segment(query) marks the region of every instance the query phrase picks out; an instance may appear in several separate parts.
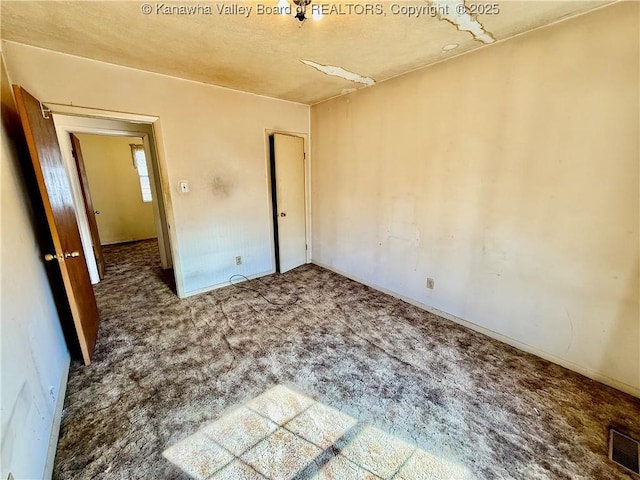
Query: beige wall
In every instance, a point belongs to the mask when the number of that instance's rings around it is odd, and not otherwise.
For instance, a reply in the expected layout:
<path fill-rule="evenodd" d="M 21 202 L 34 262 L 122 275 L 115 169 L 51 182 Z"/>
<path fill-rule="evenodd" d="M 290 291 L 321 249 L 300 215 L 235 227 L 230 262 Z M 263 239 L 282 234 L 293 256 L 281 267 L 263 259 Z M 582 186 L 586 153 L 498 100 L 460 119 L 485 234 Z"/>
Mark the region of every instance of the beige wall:
<path fill-rule="evenodd" d="M 338 271 L 466 320 L 508 338 L 510 342 L 638 395 L 640 391 L 639 270 L 639 61 L 638 2 L 616 5 L 312 107 L 312 179 L 313 259 Z M 435 290 L 426 289 L 426 277 L 435 278 Z"/>
<path fill-rule="evenodd" d="M 19 124 L 15 115 L 15 107 L 3 61 L 2 69 L 1 194 L 1 253 L 0 260 L 1 282 L 0 290 L 1 296 L 1 418 L 2 446 L 0 464 L 0 478 L 6 478 L 11 470 L 15 478 L 45 478 L 51 474 L 52 458 L 47 462 L 50 436 L 55 447 L 63 401 L 69 363 L 69 356 L 43 263 L 41 250 L 34 233 L 34 219 L 14 141 L 16 128 Z"/>
<path fill-rule="evenodd" d="M 94 209 L 100 212 L 96 217 L 101 243 L 106 244 L 139 240 L 157 237 L 153 211 L 153 204 L 142 200 L 140 183 L 138 173 L 134 166 L 130 144 L 142 145 L 142 139 L 134 137 L 121 137 L 86 134 L 76 134 L 80 142 L 91 193 Z"/>
<path fill-rule="evenodd" d="M 168 194 L 169 223 L 174 241 L 174 268 L 179 292 L 184 295 L 226 284 L 231 274 L 240 273 L 248 276 L 273 271 L 271 222 L 265 144 L 265 129 L 304 133 L 309 131 L 309 106 L 301 105 L 90 60 L 10 42 L 3 42 L 3 49 L 9 73 L 15 83 L 20 84 L 41 101 L 115 111 L 159 116 L 155 131 L 162 166 L 166 177 L 165 188 Z M 178 185 L 181 180 L 190 181 L 189 194 L 179 194 Z M 242 256 L 243 264 L 236 267 L 235 256 Z"/>

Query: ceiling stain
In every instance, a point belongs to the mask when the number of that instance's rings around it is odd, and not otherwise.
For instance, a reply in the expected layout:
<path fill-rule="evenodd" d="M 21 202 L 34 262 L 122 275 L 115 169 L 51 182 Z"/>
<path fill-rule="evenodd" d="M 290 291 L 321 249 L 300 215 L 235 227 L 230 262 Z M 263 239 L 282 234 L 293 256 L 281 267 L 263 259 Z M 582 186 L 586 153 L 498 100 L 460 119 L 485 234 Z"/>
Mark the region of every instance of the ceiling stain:
<path fill-rule="evenodd" d="M 469 13 L 469 9 L 465 4 L 464 0 L 431 0 L 431 4 L 435 6 L 437 10 L 439 19 L 449 22 L 456 26 L 459 31 L 468 31 L 473 35 L 474 39 L 483 43 L 488 44 L 495 42 L 495 38 L 491 33 L 487 32 L 481 23 L 473 16 Z M 500 11 L 497 9 L 496 14 Z"/>
<path fill-rule="evenodd" d="M 616 5 L 612 0 L 565 0 L 543 1 L 497 0 L 499 11 L 487 11 L 495 0 L 406 0 L 407 4 L 432 7 L 418 18 L 391 12 L 390 2 L 382 1 L 383 14 L 351 15 L 328 14 L 319 22 L 306 22 L 302 29 L 294 18 L 278 15 L 260 15 L 256 6 L 262 4 L 276 6 L 277 0 L 226 1 L 254 7 L 249 17 L 239 14 L 221 14 L 217 9 L 224 1 L 198 0 L 197 4 L 204 7 L 192 15 L 164 14 L 159 1 L 24 1 L 0 0 L 2 11 L 0 18 L 0 35 L 3 50 L 9 58 L 13 49 L 19 53 L 22 44 L 113 64 L 310 105 L 347 93 L 341 90 L 369 85 L 341 75 L 319 75 L 315 68 L 301 67 L 299 58 L 314 59 L 328 66 L 342 66 L 376 80 L 376 84 L 422 67 L 496 43 L 528 31 L 608 5 Z M 453 56 L 442 46 L 458 44 Z M 167 5 L 188 4 L 185 0 L 167 1 Z M 141 9 L 148 4 L 154 7 L 147 15 Z M 339 4 L 348 0 L 337 0 L 329 4 Z M 405 0 L 392 0 L 400 6 Z M 313 0 L 317 5 L 325 0 Z"/>
<path fill-rule="evenodd" d="M 350 81 L 363 84 L 369 86 L 373 85 L 376 83 L 374 79 L 368 77 L 364 77 L 360 75 L 346 70 L 338 66 L 323 65 L 307 60 L 299 60 L 304 64 L 312 67 L 328 75 L 340 77 Z"/>

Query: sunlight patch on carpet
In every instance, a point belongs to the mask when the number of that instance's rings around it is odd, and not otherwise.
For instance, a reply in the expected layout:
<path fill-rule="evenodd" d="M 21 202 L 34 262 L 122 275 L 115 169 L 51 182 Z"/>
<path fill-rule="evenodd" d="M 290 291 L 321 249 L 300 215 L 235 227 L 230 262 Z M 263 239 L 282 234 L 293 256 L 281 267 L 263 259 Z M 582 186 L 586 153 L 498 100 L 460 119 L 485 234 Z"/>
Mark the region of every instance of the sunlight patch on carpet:
<path fill-rule="evenodd" d="M 415 480 L 424 478 L 465 480 L 471 478 L 470 470 L 431 454 L 377 428 L 362 423 L 343 412 L 315 400 L 292 387 L 277 385 L 243 405 L 230 410 L 216 421 L 206 425 L 193 435 L 170 447 L 162 453 L 165 458 L 196 479 L 271 479 L 275 480 L 294 479 L 375 479 Z"/>

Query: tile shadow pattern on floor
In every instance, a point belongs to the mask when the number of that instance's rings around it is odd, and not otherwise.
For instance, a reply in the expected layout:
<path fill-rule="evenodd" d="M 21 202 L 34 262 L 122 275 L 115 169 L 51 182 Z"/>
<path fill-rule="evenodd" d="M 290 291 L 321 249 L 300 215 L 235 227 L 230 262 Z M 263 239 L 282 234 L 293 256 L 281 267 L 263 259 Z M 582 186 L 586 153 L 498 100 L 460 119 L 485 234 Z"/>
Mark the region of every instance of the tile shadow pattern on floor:
<path fill-rule="evenodd" d="M 375 427 L 365 424 L 338 410 L 315 400 L 293 386 L 277 385 L 243 405 L 229 410 L 217 420 L 205 426 L 196 433 L 165 450 L 163 456 L 192 477 L 203 480 L 243 479 L 296 480 L 353 480 L 376 479 L 410 480 L 433 479 L 464 480 L 470 478 L 470 472 L 459 465 L 437 457 Z"/>

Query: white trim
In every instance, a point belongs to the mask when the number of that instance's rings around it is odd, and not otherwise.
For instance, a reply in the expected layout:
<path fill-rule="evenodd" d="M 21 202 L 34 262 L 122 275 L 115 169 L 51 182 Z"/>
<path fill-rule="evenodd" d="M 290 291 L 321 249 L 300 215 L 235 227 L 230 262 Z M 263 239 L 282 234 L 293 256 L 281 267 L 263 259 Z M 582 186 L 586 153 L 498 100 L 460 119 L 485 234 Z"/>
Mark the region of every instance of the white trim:
<path fill-rule="evenodd" d="M 67 355 L 62 377 L 58 390 L 58 395 L 56 400 L 56 404 L 53 415 L 53 422 L 49 442 L 46 460 L 43 475 L 43 479 L 51 479 L 53 474 L 54 462 L 57 449 L 65 398 L 68 381 L 70 364 L 70 357 Z"/>
<path fill-rule="evenodd" d="M 56 126 L 60 125 L 70 129 L 77 133 L 86 133 L 113 136 L 120 136 L 141 137 L 152 133 L 151 125 L 111 118 L 102 118 L 86 117 L 74 115 L 69 115 L 53 111 L 53 116 Z"/>
<path fill-rule="evenodd" d="M 99 279 L 96 260 L 92 249 L 87 216 L 85 211 L 77 172 L 72 154 L 69 133 L 88 133 L 113 136 L 142 137 L 148 162 L 151 167 L 149 171 L 152 180 L 153 208 L 162 267 L 166 269 L 173 266 L 178 297 L 183 288 L 181 273 L 177 257 L 177 238 L 171 228 L 173 222 L 170 193 L 162 185 L 168 185 L 165 167 L 162 163 L 164 158 L 158 147 L 156 130 L 158 117 L 152 116 L 100 110 L 49 103 L 45 103 L 52 111 L 63 158 L 66 164 L 76 208 L 76 214 L 80 232 L 83 242 L 83 247 L 92 283 L 98 283 Z M 155 123 L 144 123 L 151 121 Z"/>
<path fill-rule="evenodd" d="M 162 172 L 159 163 L 153 130 L 147 135 L 142 135 L 143 143 L 153 200 L 152 203 L 161 263 L 162 269 L 168 269 L 173 265 L 172 258 L 172 251 L 171 242 L 169 236 L 169 229 L 167 213 L 168 192 L 166 196 L 161 181 Z"/>
<path fill-rule="evenodd" d="M 231 286 L 228 279 L 227 281 L 210 286 L 202 287 L 202 288 L 182 293 L 178 295 L 181 298 L 186 298 L 203 293 L 205 293 L 222 288 Z M 269 275 L 276 273 L 275 269 L 271 269 L 271 270 L 255 274 L 249 275 L 244 276 L 250 280 Z M 243 280 L 240 281 L 235 283 L 241 283 Z"/>
<path fill-rule="evenodd" d="M 535 347 L 524 343 L 461 318 L 397 293 L 385 288 L 312 259 L 312 263 L 326 269 L 406 302 L 422 309 L 492 338 L 528 353 L 532 354 L 580 374 L 593 380 L 604 384 L 634 396 L 640 398 L 640 389 L 617 380 L 604 374 L 558 357 Z"/>
<path fill-rule="evenodd" d="M 306 149 L 306 167 L 308 167 L 308 188 L 307 193 L 308 197 L 308 229 L 309 235 L 307 241 L 307 262 L 310 263 L 313 256 L 312 252 L 313 250 L 313 207 L 312 184 L 312 149 L 312 130 L 311 111 L 311 107 L 308 108 L 308 120 L 307 124 L 308 132 L 308 141 Z"/>
<path fill-rule="evenodd" d="M 93 243 L 91 236 L 88 217 L 84 205 L 84 201 L 78 173 L 72 151 L 72 146 L 69 134 L 71 131 L 66 129 L 64 125 L 59 124 L 54 114 L 54 123 L 63 162 L 67 172 L 72 197 L 75 208 L 74 209 L 79 232 L 91 283 L 96 285 L 100 281 L 98 272 L 97 261 L 92 247 Z"/>
<path fill-rule="evenodd" d="M 269 212 L 270 216 L 269 223 L 272 264 L 273 271 L 275 272 L 275 244 L 273 218 L 273 206 L 271 184 L 271 177 L 270 154 L 269 136 L 273 134 L 279 134 L 297 137 L 303 139 L 304 164 L 305 188 L 305 241 L 307 248 L 305 255 L 306 264 L 311 262 L 311 206 L 310 187 L 311 183 L 310 160 L 310 152 L 309 133 L 295 132 L 273 129 L 264 129 L 265 147 L 265 156 L 267 179 L 267 188 L 268 192 L 267 199 L 269 206 Z"/>
<path fill-rule="evenodd" d="M 180 260 L 178 254 L 178 241 L 175 218 L 173 213 L 172 192 L 169 181 L 167 162 L 162 146 L 162 133 L 160 127 L 160 119 L 151 124 L 151 133 L 148 137 L 144 137 L 145 152 L 149 158 L 153 158 L 152 167 L 154 175 L 154 195 L 163 199 L 162 205 L 157 205 L 161 209 L 160 214 L 164 220 L 164 228 L 162 240 L 165 245 L 165 251 L 167 258 L 163 261 L 163 268 L 168 268 L 173 266 L 177 293 L 179 297 L 184 288 L 182 270 Z"/>
<path fill-rule="evenodd" d="M 158 120 L 159 116 L 144 115 L 125 112 L 115 112 L 99 109 L 74 106 L 47 102 L 43 102 L 43 105 L 50 109 L 52 113 L 56 114 L 81 117 L 82 118 L 92 118 L 119 121 L 134 123 L 140 123 L 144 131 L 149 131 L 148 126 Z M 83 123 L 78 125 L 85 125 Z"/>

